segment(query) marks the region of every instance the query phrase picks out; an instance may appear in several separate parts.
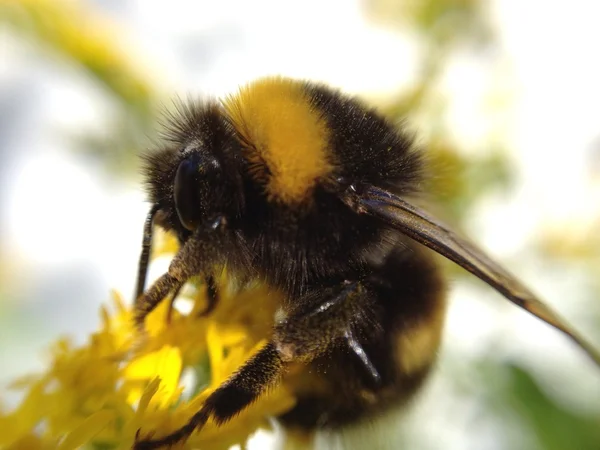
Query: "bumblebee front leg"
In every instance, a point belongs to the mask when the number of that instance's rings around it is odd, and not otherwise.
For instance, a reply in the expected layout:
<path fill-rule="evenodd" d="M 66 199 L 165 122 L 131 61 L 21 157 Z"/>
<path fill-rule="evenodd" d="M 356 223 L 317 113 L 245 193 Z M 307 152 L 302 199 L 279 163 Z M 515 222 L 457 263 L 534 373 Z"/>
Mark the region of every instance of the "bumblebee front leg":
<path fill-rule="evenodd" d="M 202 427 L 211 416 L 218 425 L 225 422 L 245 408 L 268 388 L 274 385 L 279 379 L 283 370 L 283 362 L 272 343 L 268 343 L 224 383 L 208 397 L 200 410 L 184 426 L 172 433 L 161 438 L 149 440 L 136 440 L 133 450 L 147 450 L 171 446 L 187 439 L 193 431 Z"/>
<path fill-rule="evenodd" d="M 136 442 L 134 449 L 139 450 L 152 449 L 175 444 L 185 439 L 195 430 L 202 427 L 211 416 L 218 425 L 232 418 L 267 390 L 279 381 L 285 369 L 285 364 L 291 362 L 309 362 L 322 354 L 335 345 L 348 345 L 348 336 L 353 336 L 352 331 L 360 323 L 362 327 L 369 323 L 366 319 L 369 315 L 370 297 L 360 283 L 352 282 L 330 289 L 319 290 L 299 300 L 299 307 L 277 323 L 271 341 L 256 354 L 214 392 L 209 396 L 199 412 L 194 415 L 185 426 L 166 436 L 153 440 L 141 440 Z"/>
<path fill-rule="evenodd" d="M 226 221 L 224 217 L 220 216 L 198 227 L 174 257 L 169 267 L 168 272 L 159 277 L 149 289 L 136 299 L 134 306 L 134 320 L 137 327 L 141 328 L 147 315 L 171 292 L 177 292 L 189 278 L 200 273 L 204 273 L 213 268 L 227 254 L 229 242 L 225 229 Z"/>

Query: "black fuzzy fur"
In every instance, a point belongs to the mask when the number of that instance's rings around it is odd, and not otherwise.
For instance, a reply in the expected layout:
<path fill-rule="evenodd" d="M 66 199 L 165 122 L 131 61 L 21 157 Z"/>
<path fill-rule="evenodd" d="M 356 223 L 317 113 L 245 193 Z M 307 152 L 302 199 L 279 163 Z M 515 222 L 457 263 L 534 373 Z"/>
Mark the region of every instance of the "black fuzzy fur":
<path fill-rule="evenodd" d="M 443 282 L 429 253 L 401 234 L 368 215 L 359 215 L 340 200 L 340 195 L 351 185 L 370 184 L 388 189 L 401 196 L 417 195 L 422 177 L 422 162 L 410 136 L 358 101 L 321 85 L 306 83 L 303 88 L 313 111 L 325 121 L 330 134 L 328 152 L 335 163 L 332 173 L 318 183 L 308 204 L 301 207 L 271 202 L 249 172 L 252 168 L 241 157 L 240 138 L 217 103 L 183 105 L 168 121 L 165 148 L 146 157 L 146 179 L 150 201 L 161 206 L 160 225 L 176 232 L 183 242 L 191 235 L 179 222 L 173 199 L 173 184 L 176 170 L 183 158 L 207 151 L 221 161 L 223 185 L 188 187 L 212 190 L 211 202 L 201 206 L 206 217 L 225 215 L 231 244 L 221 250 L 220 259 L 226 260 L 233 274 L 260 279 L 287 294 L 286 302 L 282 307 L 290 319 L 315 310 L 331 297 L 331 293 L 349 282 L 361 284 L 363 302 L 354 318 L 363 318 L 358 325 L 346 314 L 338 314 L 338 319 L 322 320 L 323 334 L 333 336 L 331 340 L 323 339 L 321 350 L 304 362 L 308 370 L 327 386 L 326 394 L 299 389 L 297 407 L 280 418 L 284 423 L 305 428 L 343 425 L 410 397 L 422 383 L 435 357 L 428 354 L 430 362 L 413 373 L 404 373 L 396 366 L 393 356 L 395 338 L 416 323 L 428 323 L 440 327 L 432 319 L 436 310 L 443 307 Z M 224 393 L 209 400 L 220 422 L 236 414 L 261 388 L 252 389 L 233 385 L 227 392 L 248 392 L 241 398 Z M 376 384 L 356 356 L 339 340 L 340 332 L 354 326 L 355 336 L 382 377 Z M 297 326 L 293 332 L 308 338 L 316 323 L 309 321 L 311 330 Z M 367 391 L 372 399 L 367 401 L 360 395 Z M 295 338 L 296 342 L 308 345 L 302 338 Z"/>

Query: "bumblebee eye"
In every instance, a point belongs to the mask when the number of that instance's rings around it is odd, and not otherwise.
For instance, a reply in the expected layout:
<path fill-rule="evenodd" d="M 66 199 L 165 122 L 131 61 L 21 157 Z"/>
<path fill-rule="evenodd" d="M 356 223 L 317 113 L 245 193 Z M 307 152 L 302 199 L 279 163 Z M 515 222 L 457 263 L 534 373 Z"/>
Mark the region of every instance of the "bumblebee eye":
<path fill-rule="evenodd" d="M 201 205 L 199 193 L 199 164 L 193 159 L 185 159 L 179 164 L 174 181 L 174 198 L 176 210 L 181 224 L 187 229 L 191 231 L 195 229 L 199 224 L 201 219 Z"/>

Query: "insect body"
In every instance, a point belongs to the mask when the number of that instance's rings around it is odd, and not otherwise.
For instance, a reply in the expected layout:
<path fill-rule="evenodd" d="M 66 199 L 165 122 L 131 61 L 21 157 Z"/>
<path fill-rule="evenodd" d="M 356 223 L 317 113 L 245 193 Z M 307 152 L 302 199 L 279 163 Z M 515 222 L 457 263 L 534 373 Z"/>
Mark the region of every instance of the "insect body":
<path fill-rule="evenodd" d="M 410 136 L 355 99 L 321 85 L 281 78 L 267 78 L 250 84 L 222 102 L 187 104 L 170 118 L 165 147 L 147 157 L 146 179 L 152 207 L 148 217 L 138 280 L 136 320 L 141 327 L 146 316 L 166 295 L 178 291 L 190 277 L 201 273 L 210 279 L 222 266 L 241 279 L 258 279 L 285 295 L 269 342 L 208 398 L 199 412 L 184 427 L 165 437 L 137 442 L 137 448 L 155 448 L 182 440 L 212 417 L 216 422 L 226 422 L 278 381 L 290 363 L 303 365 L 308 382 L 299 384 L 296 406 L 278 419 L 286 426 L 308 430 L 347 425 L 404 402 L 418 390 L 432 368 L 440 341 L 445 313 L 445 284 L 430 249 L 442 254 L 494 287 L 510 300 L 568 334 L 600 365 L 600 356 L 525 287 L 476 248 L 412 203 L 423 176 L 423 161 Z M 177 234 L 182 245 L 167 272 L 143 293 L 153 223 Z"/>

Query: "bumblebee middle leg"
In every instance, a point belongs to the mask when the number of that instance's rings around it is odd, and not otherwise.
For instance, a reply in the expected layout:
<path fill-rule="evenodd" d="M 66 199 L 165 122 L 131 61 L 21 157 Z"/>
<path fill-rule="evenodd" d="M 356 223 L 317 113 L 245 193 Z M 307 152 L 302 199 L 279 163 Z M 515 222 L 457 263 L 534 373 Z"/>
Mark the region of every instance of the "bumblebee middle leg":
<path fill-rule="evenodd" d="M 272 339 L 223 384 L 209 396 L 199 412 L 194 415 L 185 426 L 168 435 L 157 439 L 136 441 L 135 450 L 152 449 L 171 445 L 186 439 L 193 431 L 202 427 L 211 416 L 217 423 L 225 422 L 233 417 L 280 380 L 287 363 L 297 362 L 308 363 L 337 345 L 348 345 L 348 331 L 361 332 L 357 325 L 365 326 L 369 313 L 370 299 L 360 282 L 349 282 L 333 288 L 317 290 L 296 302 L 298 306 L 275 325 Z"/>
<path fill-rule="evenodd" d="M 332 288 L 318 289 L 302 298 L 291 315 L 279 321 L 275 326 L 272 340 L 280 352 L 284 361 L 297 362 L 310 362 L 335 346 L 340 346 L 354 353 L 375 380 L 379 378 L 377 371 L 356 337 L 366 333 L 372 335 L 380 331 L 380 327 L 373 314 L 373 301 L 370 293 L 361 281 L 348 281 Z"/>

